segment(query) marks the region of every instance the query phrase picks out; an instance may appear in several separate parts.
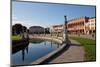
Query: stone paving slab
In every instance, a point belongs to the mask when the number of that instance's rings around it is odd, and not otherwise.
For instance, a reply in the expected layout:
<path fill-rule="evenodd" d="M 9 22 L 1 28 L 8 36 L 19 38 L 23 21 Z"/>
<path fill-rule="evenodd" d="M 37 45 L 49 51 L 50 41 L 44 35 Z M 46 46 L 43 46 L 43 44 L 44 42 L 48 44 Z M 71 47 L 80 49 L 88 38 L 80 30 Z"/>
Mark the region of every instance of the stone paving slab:
<path fill-rule="evenodd" d="M 76 42 L 78 41 L 72 40 L 70 38 L 71 44 L 68 50 L 67 50 L 59 56 L 53 60 L 48 63 L 59 63 L 72 62 L 84 61 L 84 56 L 85 52 L 84 51 L 84 47 L 79 44 L 81 43 Z"/>

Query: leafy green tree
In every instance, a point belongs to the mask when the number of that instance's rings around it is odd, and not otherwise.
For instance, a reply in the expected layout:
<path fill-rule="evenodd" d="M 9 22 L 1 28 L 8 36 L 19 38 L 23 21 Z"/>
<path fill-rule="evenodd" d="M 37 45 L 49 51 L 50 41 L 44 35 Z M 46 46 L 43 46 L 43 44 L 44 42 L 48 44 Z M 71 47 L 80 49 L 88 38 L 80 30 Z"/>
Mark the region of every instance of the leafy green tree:
<path fill-rule="evenodd" d="M 12 26 L 12 35 L 17 35 L 22 33 L 27 32 L 27 27 L 25 26 L 20 25 L 22 24 L 16 24 Z"/>

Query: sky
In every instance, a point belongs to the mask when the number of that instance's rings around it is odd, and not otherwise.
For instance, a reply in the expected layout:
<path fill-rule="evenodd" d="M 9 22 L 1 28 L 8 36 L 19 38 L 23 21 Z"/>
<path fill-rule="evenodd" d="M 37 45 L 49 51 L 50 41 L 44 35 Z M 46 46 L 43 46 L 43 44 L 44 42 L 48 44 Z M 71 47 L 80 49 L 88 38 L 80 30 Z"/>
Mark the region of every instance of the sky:
<path fill-rule="evenodd" d="M 95 7 L 96 6 L 89 6 L 83 5 L 85 6 L 80 5 L 64 4 L 59 4 L 47 3 L 43 3 L 27 2 L 19 2 L 13 1 L 12 4 L 12 25 L 17 24 L 15 23 L 20 23 L 25 26 L 29 28 L 31 26 L 37 26 L 48 27 L 54 25 L 63 24 L 64 22 L 64 15 L 68 16 L 67 17 L 67 20 L 72 20 L 70 19 L 78 18 L 83 16 L 92 17 L 96 17 L 95 12 L 96 12 Z"/>

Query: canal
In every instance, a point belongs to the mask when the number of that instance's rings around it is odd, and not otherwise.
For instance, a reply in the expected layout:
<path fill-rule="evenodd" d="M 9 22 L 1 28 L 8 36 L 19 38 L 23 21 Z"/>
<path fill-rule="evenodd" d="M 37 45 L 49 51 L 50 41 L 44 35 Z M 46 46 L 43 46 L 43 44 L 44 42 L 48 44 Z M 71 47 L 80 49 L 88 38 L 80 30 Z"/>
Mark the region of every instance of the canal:
<path fill-rule="evenodd" d="M 12 49 L 11 62 L 13 65 L 23 65 L 30 64 L 34 61 L 42 57 L 55 50 L 61 46 L 61 45 L 57 43 L 52 41 L 38 40 L 31 40 L 29 43 L 20 45 L 20 46 L 15 47 Z"/>

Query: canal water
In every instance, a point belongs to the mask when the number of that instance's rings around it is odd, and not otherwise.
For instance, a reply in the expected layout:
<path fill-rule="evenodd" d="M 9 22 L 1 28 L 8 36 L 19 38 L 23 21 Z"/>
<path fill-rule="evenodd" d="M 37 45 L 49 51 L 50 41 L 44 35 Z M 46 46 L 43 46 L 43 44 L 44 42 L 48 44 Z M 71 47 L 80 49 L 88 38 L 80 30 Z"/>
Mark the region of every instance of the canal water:
<path fill-rule="evenodd" d="M 55 50 L 61 46 L 60 44 L 50 41 L 38 40 L 32 40 L 31 42 L 27 44 L 23 44 L 20 46 L 13 48 L 11 58 L 11 63 L 14 65 L 23 65 L 26 64 L 24 65 L 29 64 L 38 59 L 42 57 Z"/>

